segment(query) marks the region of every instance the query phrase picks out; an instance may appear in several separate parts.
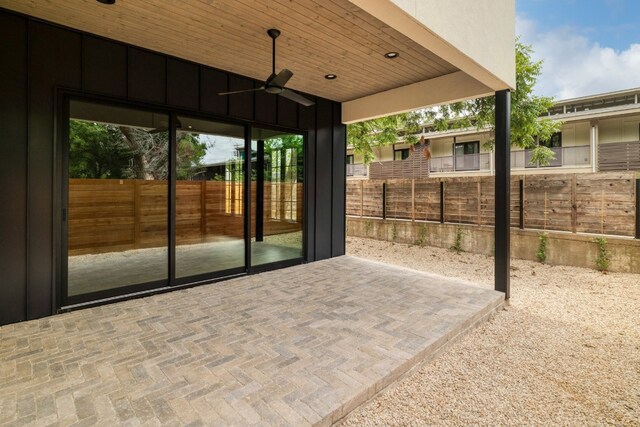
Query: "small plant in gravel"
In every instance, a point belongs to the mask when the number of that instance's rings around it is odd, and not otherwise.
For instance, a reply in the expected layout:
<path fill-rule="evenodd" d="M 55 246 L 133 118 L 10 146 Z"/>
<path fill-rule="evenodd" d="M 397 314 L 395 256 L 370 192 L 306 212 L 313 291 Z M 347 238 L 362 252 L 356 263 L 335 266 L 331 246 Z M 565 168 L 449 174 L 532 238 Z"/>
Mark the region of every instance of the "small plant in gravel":
<path fill-rule="evenodd" d="M 461 227 L 456 227 L 456 232 L 454 244 L 451 248 L 451 250 L 455 251 L 459 255 L 462 251 L 463 253 L 462 244 L 462 237 L 464 233 L 464 232 Z"/>
<path fill-rule="evenodd" d="M 545 263 L 547 256 L 547 255 L 548 233 L 541 233 L 538 237 L 538 247 L 536 252 L 536 256 L 537 260 L 541 263 Z"/>
<path fill-rule="evenodd" d="M 610 253 L 607 249 L 607 242 L 606 238 L 602 237 L 593 238 L 593 242 L 598 245 L 598 255 L 596 259 L 596 264 L 597 270 L 606 273 L 610 265 Z"/>
<path fill-rule="evenodd" d="M 370 236 L 373 226 L 373 224 L 371 220 L 366 220 L 364 226 L 365 235 L 368 236 Z"/>
<path fill-rule="evenodd" d="M 426 227 L 423 223 L 419 228 L 418 231 L 418 235 L 415 244 L 421 247 L 424 247 L 426 243 Z"/>

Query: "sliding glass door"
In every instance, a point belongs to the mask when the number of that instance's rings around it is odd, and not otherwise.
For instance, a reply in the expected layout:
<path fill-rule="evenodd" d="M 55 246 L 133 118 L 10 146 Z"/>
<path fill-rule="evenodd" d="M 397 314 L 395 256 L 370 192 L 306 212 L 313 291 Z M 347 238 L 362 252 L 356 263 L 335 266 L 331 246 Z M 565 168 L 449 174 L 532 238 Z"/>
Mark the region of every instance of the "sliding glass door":
<path fill-rule="evenodd" d="M 303 261 L 303 219 L 304 137 L 300 134 L 254 128 L 249 139 L 248 126 L 224 123 L 202 118 L 92 101 L 71 99 L 69 103 L 63 159 L 62 233 L 61 290 L 63 306 L 159 288 L 205 281 L 216 278 L 262 270 Z"/>
<path fill-rule="evenodd" d="M 66 226 L 67 271 L 66 292 L 68 298 L 89 294 L 108 297 L 117 289 L 142 284 L 152 287 L 168 284 L 168 209 L 169 115 L 82 101 L 71 101 L 68 133 L 67 206 L 63 211 L 63 221 Z"/>
<path fill-rule="evenodd" d="M 253 158 L 251 170 L 252 215 L 251 264 L 253 266 L 289 261 L 303 258 L 303 235 L 302 231 L 303 217 L 304 139 L 303 135 L 263 129 L 253 128 L 251 145 Z"/>
<path fill-rule="evenodd" d="M 188 117 L 177 117 L 176 146 L 176 277 L 180 283 L 206 277 L 210 273 L 245 268 L 245 217 L 244 213 L 245 145 L 244 127 Z"/>

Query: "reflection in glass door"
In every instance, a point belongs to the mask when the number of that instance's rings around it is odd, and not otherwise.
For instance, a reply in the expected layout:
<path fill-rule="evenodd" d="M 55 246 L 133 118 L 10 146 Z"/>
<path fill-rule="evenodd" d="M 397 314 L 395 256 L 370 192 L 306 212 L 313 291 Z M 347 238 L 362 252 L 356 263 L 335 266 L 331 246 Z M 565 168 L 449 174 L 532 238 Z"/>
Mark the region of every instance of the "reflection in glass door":
<path fill-rule="evenodd" d="M 176 278 L 204 278 L 212 273 L 236 269 L 245 269 L 244 199 L 244 152 L 245 148 L 244 127 L 179 116 L 176 140 Z"/>
<path fill-rule="evenodd" d="M 303 215 L 304 139 L 303 135 L 262 129 L 253 129 L 251 146 L 252 150 L 251 178 L 252 212 L 251 264 L 254 266 L 303 258 Z"/>
<path fill-rule="evenodd" d="M 141 110 L 80 101 L 70 101 L 70 107 L 66 205 L 63 217 L 66 227 L 66 296 L 71 299 L 90 294 L 107 296 L 129 286 L 145 284 L 149 287 L 166 285 L 168 281 L 168 129 L 169 119 L 167 115 Z"/>

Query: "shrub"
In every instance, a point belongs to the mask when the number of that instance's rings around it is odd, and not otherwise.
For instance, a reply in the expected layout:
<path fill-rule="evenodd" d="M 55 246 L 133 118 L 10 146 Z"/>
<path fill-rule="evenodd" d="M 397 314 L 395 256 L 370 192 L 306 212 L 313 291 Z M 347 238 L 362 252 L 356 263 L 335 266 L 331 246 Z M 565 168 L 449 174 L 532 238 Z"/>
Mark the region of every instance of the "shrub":
<path fill-rule="evenodd" d="M 464 232 L 463 231 L 461 227 L 456 227 L 456 232 L 454 244 L 451 248 L 451 250 L 455 251 L 458 255 L 459 254 L 463 251 L 462 246 L 462 236 Z"/>
<path fill-rule="evenodd" d="M 598 255 L 596 259 L 596 266 L 598 271 L 605 272 L 607 271 L 610 265 L 610 253 L 607 249 L 607 242 L 606 238 L 602 237 L 597 237 L 592 240 L 598 245 Z"/>
<path fill-rule="evenodd" d="M 545 263 L 547 256 L 547 252 L 548 234 L 546 233 L 541 233 L 538 237 L 539 242 L 538 247 L 536 254 L 536 257 L 540 263 Z"/>

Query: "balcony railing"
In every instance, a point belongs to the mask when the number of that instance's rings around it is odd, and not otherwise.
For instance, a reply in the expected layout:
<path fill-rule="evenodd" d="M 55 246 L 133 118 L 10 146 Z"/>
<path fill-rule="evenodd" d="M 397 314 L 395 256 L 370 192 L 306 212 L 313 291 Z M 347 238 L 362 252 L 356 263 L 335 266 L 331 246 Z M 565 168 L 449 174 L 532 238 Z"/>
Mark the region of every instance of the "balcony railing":
<path fill-rule="evenodd" d="M 430 165 L 429 169 L 431 173 L 463 172 L 468 171 L 487 171 L 491 170 L 491 153 L 476 153 L 474 154 L 468 154 L 440 157 L 434 157 L 430 159 Z"/>
<path fill-rule="evenodd" d="M 366 177 L 368 174 L 367 166 L 362 164 L 347 164 L 346 167 L 346 172 L 347 176 L 352 177 Z"/>
<path fill-rule="evenodd" d="M 373 162 L 368 172 L 366 165 L 347 164 L 347 177 L 365 177 L 369 171 L 369 179 L 389 179 L 393 178 L 402 179 L 425 178 L 432 174 L 479 171 L 477 172 L 487 172 L 492 171 L 493 167 L 492 163 L 493 153 L 477 153 L 451 156 L 435 157 L 427 160 L 422 156 L 411 157 L 404 160 Z M 523 150 L 511 151 L 511 169 L 562 167 L 582 167 L 591 165 L 591 146 L 576 146 L 574 147 L 566 147 L 550 148 L 555 153 L 555 157 L 546 167 L 538 164 L 531 164 L 532 150 Z"/>
<path fill-rule="evenodd" d="M 551 160 L 549 165 L 541 165 L 537 163 L 531 163 L 532 155 L 532 150 L 521 150 L 511 151 L 511 166 L 513 169 L 520 168 L 536 168 L 559 167 L 578 167 L 591 165 L 591 147 L 587 145 L 583 146 L 565 147 L 555 147 L 550 149 L 555 153 L 555 158 Z"/>

